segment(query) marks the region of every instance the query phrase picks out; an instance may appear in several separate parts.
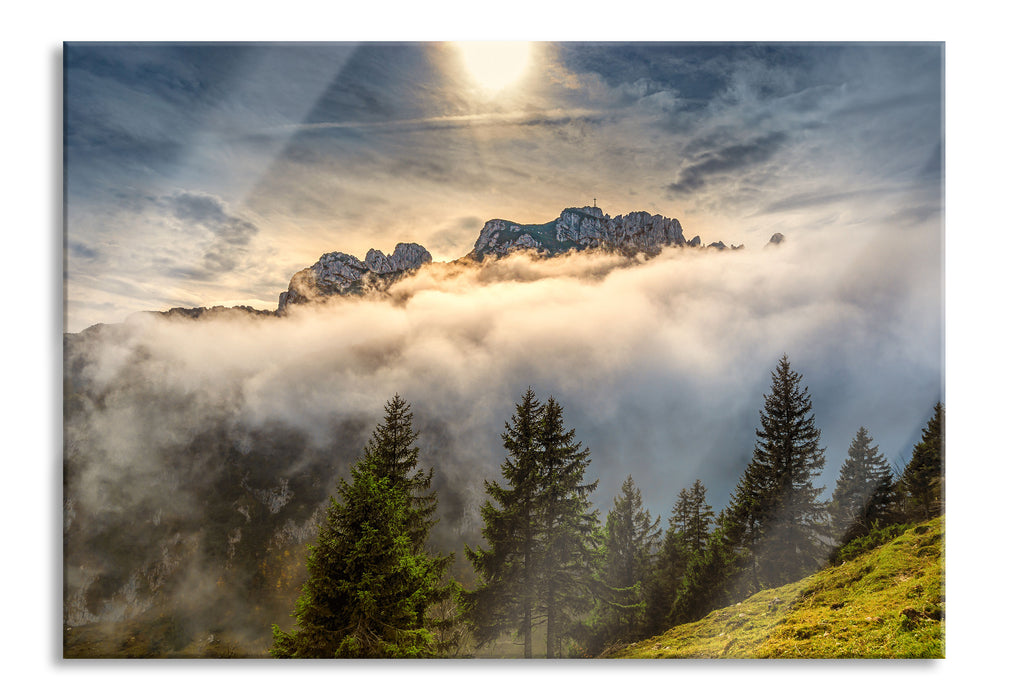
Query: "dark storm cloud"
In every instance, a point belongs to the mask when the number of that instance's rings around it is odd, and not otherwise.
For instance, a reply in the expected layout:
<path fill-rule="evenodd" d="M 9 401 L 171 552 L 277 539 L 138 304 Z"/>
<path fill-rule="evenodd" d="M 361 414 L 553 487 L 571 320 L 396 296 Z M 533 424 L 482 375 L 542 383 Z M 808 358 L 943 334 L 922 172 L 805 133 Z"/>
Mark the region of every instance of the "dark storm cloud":
<path fill-rule="evenodd" d="M 787 141 L 787 135 L 781 131 L 760 137 L 748 142 L 724 146 L 716 151 L 704 153 L 694 162 L 679 171 L 677 180 L 668 185 L 668 191 L 677 194 L 689 194 L 706 186 L 712 176 L 734 173 L 769 161 Z"/>

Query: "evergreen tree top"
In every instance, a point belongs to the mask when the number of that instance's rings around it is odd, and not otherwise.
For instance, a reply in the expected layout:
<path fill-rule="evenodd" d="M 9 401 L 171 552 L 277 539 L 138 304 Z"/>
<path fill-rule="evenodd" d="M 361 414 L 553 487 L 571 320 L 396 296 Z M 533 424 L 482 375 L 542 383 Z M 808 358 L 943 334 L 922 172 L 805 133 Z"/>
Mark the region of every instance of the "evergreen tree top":
<path fill-rule="evenodd" d="M 760 412 L 753 455 L 731 498 L 726 527 L 732 538 L 749 549 L 761 565 L 752 567 L 755 584 L 759 574 L 773 581 L 786 581 L 818 562 L 822 543 L 819 536 L 826 514 L 826 504 L 816 500 L 825 488 L 813 486 L 813 479 L 821 474 L 825 463 L 825 451 L 820 445 L 820 432 L 816 425 L 808 388 L 801 385 L 802 375 L 792 370 L 787 355 L 783 355 L 772 374 L 770 393 L 764 395 L 764 406 Z"/>
<path fill-rule="evenodd" d="M 413 445 L 419 435 L 412 428 L 413 415 L 408 403 L 397 394 L 386 403 L 384 420 L 378 424 L 368 442 L 364 452 L 364 460 L 374 462 L 381 473 L 404 477 L 418 465 L 419 448 Z"/>
<path fill-rule="evenodd" d="M 414 472 L 418 458 L 409 405 L 398 396 L 387 403 L 385 419 L 375 430 L 360 460 L 352 466 L 349 479 L 340 479 L 337 490 L 338 498 L 332 498 L 307 562 L 308 576 L 294 610 L 297 625 L 290 633 L 273 626 L 274 644 L 270 654 L 280 657 L 414 657 L 435 655 L 437 645 L 430 629 L 439 622 L 431 619 L 428 610 L 448 597 L 454 588 L 442 581 L 452 557 L 429 555 L 426 544 L 437 503 L 437 494 L 428 492 L 432 472 Z"/>

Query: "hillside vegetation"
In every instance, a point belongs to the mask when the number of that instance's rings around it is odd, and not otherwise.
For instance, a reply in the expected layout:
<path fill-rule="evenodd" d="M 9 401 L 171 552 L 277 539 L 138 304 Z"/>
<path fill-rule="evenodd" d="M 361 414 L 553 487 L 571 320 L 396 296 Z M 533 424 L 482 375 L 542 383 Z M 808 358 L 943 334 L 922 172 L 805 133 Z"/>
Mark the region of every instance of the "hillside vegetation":
<path fill-rule="evenodd" d="M 939 517 L 909 529 L 899 537 L 852 559 L 826 568 L 799 581 L 778 588 L 764 590 L 739 603 L 712 612 L 699 621 L 678 626 L 649 639 L 606 652 L 608 658 L 944 658 L 945 602 L 944 568 L 945 518 Z"/>

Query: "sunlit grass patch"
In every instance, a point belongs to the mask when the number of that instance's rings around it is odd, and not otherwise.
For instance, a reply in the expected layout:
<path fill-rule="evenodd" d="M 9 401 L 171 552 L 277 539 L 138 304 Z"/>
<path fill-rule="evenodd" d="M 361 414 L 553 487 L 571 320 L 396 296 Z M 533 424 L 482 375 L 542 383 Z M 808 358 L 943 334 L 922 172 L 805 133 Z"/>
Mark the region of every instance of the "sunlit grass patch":
<path fill-rule="evenodd" d="M 610 654 L 622 658 L 943 658 L 945 650 L 944 518 L 939 518 L 909 529 L 900 536 L 853 559 L 825 569 L 798 582 L 759 593 L 735 605 L 712 612 L 702 620 L 670 629 L 665 633 Z"/>

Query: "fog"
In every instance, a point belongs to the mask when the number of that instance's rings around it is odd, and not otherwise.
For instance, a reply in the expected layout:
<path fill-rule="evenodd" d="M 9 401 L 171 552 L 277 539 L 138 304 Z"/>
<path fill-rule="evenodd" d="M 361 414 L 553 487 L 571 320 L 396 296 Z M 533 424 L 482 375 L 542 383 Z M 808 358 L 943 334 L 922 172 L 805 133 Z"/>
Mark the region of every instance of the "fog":
<path fill-rule="evenodd" d="M 483 481 L 497 478 L 504 455 L 500 435 L 526 387 L 563 405 L 565 421 L 592 455 L 587 478 L 600 480 L 593 499 L 603 518 L 626 475 L 632 474 L 648 509 L 665 523 L 679 490 L 701 478 L 716 511 L 725 505 L 754 448 L 754 433 L 772 371 L 784 353 L 809 388 L 828 463 L 820 482 L 828 498 L 852 437 L 863 424 L 892 464 L 905 462 L 936 401 L 943 398 L 941 239 L 933 222 L 895 231 L 849 226 L 790 236 L 779 246 L 731 251 L 670 249 L 648 260 L 590 252 L 541 260 L 519 254 L 490 264 L 430 264 L 385 293 L 296 307 L 285 317 L 176 319 L 141 313 L 118 325 L 86 331 L 68 358 L 68 376 L 88 398 L 77 397 L 65 428 L 67 528 L 115 522 L 181 522 L 171 543 L 136 541 L 136 559 L 157 559 L 170 576 L 185 572 L 187 600 L 210 588 L 219 572 L 193 554 L 207 507 L 206 488 L 243 454 L 258 454 L 237 488 L 285 524 L 291 543 L 314 535 L 313 508 L 287 513 L 293 503 L 322 504 L 361 451 L 387 400 L 397 393 L 412 405 L 423 465 L 433 467 L 441 506 L 433 543 L 445 552 L 479 544 Z M 73 538 L 66 545 L 68 597 L 83 595 L 76 587 L 122 559 L 76 550 Z M 252 505 L 228 503 L 238 525 L 227 533 L 232 548 Z M 200 446 L 208 426 L 218 426 L 231 444 Z M 121 613 L 81 612 L 77 622 L 114 618 Z M 270 448 L 277 435 L 286 439 L 284 450 Z M 125 600 L 122 586 L 108 584 L 118 600 Z"/>

